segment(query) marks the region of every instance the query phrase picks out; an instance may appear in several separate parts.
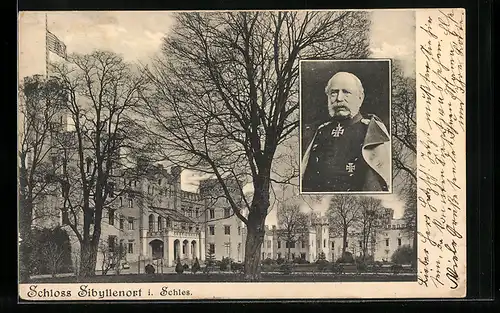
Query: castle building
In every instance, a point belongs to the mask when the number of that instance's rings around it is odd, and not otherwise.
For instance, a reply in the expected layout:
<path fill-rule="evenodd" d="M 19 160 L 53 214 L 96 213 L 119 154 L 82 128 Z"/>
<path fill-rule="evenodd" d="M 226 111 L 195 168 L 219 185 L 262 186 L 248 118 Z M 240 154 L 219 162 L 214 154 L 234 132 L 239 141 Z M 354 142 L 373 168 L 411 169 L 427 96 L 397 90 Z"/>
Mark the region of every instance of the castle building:
<path fill-rule="evenodd" d="M 412 235 L 408 231 L 404 219 L 395 219 L 393 216 L 395 212 L 391 209 L 385 208 L 382 215 L 381 222 L 373 231 L 367 247 L 367 254 L 372 255 L 374 261 L 390 261 L 393 254 L 397 249 L 403 246 L 413 246 L 413 240 Z M 346 252 L 350 252 L 353 256 L 358 257 L 362 255 L 363 249 L 362 235 L 356 227 L 349 228 L 346 245 Z M 342 256 L 343 240 L 342 236 L 337 236 L 331 235 L 330 240 L 331 255 L 328 259 L 336 260 Z"/>
<path fill-rule="evenodd" d="M 312 212 L 309 216 L 309 228 L 297 238 L 299 239 L 290 243 L 283 239 L 287 237 L 283 233 L 284 230 L 278 226 L 266 227 L 265 235 L 261 250 L 261 259 L 276 259 L 281 258 L 293 260 L 301 259 L 310 262 L 314 262 L 319 259 L 320 255 L 324 254 L 325 259 L 329 261 L 335 261 L 342 256 L 342 244 L 343 238 L 330 233 L 328 218 Z M 411 235 L 407 230 L 404 219 L 393 219 L 394 210 L 385 208 L 382 213 L 381 224 L 376 227 L 368 243 L 367 254 L 372 255 L 375 261 L 390 261 L 392 254 L 399 248 L 405 245 L 412 246 L 413 242 Z M 354 227 L 348 231 L 346 251 L 352 253 L 353 256 L 358 257 L 362 255 L 363 249 L 362 235 L 359 230 Z"/>

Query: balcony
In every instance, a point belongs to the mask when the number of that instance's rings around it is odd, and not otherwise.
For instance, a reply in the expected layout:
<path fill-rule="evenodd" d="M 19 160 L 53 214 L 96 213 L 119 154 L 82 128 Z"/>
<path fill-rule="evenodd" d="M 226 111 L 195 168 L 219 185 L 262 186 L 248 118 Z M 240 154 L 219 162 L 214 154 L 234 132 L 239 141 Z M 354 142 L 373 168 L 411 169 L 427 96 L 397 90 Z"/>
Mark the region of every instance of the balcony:
<path fill-rule="evenodd" d="M 150 237 L 163 237 L 165 235 L 166 231 L 164 230 L 158 230 L 154 231 L 148 230 L 147 232 L 147 236 Z"/>

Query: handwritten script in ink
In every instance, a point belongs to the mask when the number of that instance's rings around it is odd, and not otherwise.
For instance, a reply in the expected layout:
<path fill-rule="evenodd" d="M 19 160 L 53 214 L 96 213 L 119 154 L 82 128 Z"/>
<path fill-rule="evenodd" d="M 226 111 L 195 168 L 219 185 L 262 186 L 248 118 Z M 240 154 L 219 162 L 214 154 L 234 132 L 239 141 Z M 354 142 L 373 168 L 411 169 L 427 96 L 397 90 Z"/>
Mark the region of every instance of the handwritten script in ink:
<path fill-rule="evenodd" d="M 434 10 L 427 12 L 417 20 L 417 59 L 418 155 L 418 284 L 430 288 L 448 288 L 454 290 L 460 288 L 465 278 L 465 187 L 465 40 L 465 10 Z"/>

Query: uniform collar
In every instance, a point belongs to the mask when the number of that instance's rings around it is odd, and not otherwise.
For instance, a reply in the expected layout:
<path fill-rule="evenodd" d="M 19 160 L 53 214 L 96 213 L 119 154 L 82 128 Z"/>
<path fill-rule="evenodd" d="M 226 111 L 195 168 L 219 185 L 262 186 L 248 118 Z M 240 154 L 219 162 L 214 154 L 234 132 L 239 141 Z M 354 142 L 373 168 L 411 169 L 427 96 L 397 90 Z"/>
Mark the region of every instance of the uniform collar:
<path fill-rule="evenodd" d="M 344 119 L 339 119 L 335 118 L 331 119 L 332 122 L 336 122 L 344 126 L 349 126 L 353 124 L 357 123 L 361 121 L 363 117 L 361 117 L 363 116 L 359 113 L 354 116 L 355 117 Z"/>

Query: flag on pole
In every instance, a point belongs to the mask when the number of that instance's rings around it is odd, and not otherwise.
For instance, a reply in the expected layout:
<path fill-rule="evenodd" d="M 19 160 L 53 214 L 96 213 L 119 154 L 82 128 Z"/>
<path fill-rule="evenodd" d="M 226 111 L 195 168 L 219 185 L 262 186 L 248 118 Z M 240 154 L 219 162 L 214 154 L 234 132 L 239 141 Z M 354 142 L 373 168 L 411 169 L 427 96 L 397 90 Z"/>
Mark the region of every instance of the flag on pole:
<path fill-rule="evenodd" d="M 47 29 L 46 34 L 46 38 L 47 50 L 52 52 L 65 59 L 67 59 L 66 46 L 64 43 L 53 34 L 49 31 Z"/>

